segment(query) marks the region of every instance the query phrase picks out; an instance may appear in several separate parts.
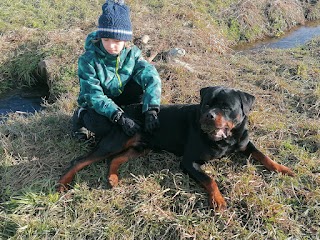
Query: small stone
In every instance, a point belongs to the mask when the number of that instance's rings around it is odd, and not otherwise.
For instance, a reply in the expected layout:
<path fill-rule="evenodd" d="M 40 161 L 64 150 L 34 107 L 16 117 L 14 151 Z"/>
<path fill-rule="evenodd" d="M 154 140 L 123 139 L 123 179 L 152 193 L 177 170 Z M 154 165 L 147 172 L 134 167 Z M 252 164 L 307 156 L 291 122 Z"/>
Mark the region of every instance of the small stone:
<path fill-rule="evenodd" d="M 148 35 L 144 35 L 141 39 L 141 41 L 143 44 L 147 44 L 149 42 L 150 38 Z"/>
<path fill-rule="evenodd" d="M 186 51 L 184 49 L 180 48 L 174 48 L 168 51 L 168 56 L 173 57 L 180 57 L 185 55 L 186 53 Z"/>

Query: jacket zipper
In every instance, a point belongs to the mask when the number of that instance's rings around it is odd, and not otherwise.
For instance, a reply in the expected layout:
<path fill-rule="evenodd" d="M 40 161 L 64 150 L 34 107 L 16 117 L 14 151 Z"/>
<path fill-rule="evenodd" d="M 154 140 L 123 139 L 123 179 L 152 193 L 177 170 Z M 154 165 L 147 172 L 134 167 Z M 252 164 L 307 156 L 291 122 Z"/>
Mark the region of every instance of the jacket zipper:
<path fill-rule="evenodd" d="M 122 85 L 121 79 L 119 74 L 118 73 L 120 59 L 120 55 L 118 55 L 116 63 L 116 66 L 115 73 L 117 77 L 119 84 L 119 89 L 118 89 L 120 93 L 122 93 L 121 89 Z"/>

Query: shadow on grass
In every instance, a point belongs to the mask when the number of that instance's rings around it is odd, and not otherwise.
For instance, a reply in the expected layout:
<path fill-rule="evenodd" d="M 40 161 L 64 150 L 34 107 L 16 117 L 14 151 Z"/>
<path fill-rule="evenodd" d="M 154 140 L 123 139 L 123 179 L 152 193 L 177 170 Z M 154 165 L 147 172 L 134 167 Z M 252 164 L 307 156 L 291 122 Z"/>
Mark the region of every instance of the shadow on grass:
<path fill-rule="evenodd" d="M 9 239 L 15 235 L 19 227 L 18 224 L 11 220 L 3 217 L 1 215 L 0 220 L 0 238 L 3 239 Z"/>

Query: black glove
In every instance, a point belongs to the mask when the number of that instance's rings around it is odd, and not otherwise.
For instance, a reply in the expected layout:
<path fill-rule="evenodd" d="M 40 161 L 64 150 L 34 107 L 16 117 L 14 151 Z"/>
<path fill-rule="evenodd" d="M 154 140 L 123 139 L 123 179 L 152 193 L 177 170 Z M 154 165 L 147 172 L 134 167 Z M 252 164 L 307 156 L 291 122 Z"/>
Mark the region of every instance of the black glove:
<path fill-rule="evenodd" d="M 140 126 L 132 119 L 126 116 L 122 113 L 117 113 L 118 116 L 116 120 L 115 118 L 115 122 L 119 124 L 122 128 L 126 135 L 127 134 L 128 136 L 132 136 L 134 135 L 140 130 Z"/>
<path fill-rule="evenodd" d="M 145 112 L 145 131 L 149 133 L 152 133 L 153 130 L 160 127 L 160 124 L 157 113 L 155 110 L 147 110 L 149 111 Z"/>

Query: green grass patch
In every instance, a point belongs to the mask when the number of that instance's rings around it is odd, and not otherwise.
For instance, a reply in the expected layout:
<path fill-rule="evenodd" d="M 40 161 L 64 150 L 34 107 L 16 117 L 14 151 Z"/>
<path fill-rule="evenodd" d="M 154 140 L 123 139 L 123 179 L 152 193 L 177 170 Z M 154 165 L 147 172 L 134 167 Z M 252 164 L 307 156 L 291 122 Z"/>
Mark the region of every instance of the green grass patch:
<path fill-rule="evenodd" d="M 11 1 L 5 0 L 0 2 L 0 7 L 2 10 L 0 16 L 1 21 L 0 30 L 2 32 L 18 29 L 22 27 L 33 28 L 44 30 L 63 29 L 69 29 L 80 24 L 86 24 L 96 18 L 100 13 L 101 6 L 104 1 L 96 0 L 87 2 L 85 1 L 76 2 L 72 1 L 59 1 L 55 0 L 45 1 L 35 1 L 19 0 Z"/>

